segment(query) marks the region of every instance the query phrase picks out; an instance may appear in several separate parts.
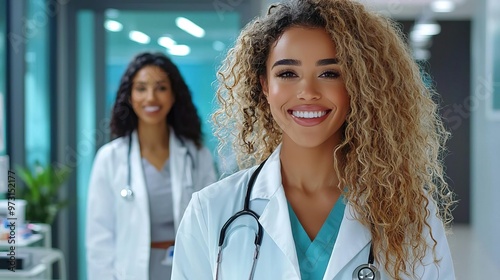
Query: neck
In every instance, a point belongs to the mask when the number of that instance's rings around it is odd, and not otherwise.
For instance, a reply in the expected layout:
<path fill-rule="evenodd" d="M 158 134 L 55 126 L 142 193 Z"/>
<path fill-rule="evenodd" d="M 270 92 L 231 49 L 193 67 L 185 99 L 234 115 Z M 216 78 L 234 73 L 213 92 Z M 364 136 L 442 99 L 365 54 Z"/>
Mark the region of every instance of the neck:
<path fill-rule="evenodd" d="M 139 123 L 137 130 L 139 142 L 140 144 L 141 150 L 154 150 L 167 148 L 168 150 L 169 144 L 169 129 L 166 123 L 162 123 L 153 125 L 149 124 Z"/>
<path fill-rule="evenodd" d="M 334 164 L 334 150 L 336 145 L 326 143 L 321 146 L 310 148 L 298 146 L 284 137 L 280 153 L 281 167 L 283 186 L 286 188 L 293 188 L 308 193 L 314 193 L 318 191 L 323 191 L 327 189 L 336 188 L 339 186 L 339 181 Z"/>

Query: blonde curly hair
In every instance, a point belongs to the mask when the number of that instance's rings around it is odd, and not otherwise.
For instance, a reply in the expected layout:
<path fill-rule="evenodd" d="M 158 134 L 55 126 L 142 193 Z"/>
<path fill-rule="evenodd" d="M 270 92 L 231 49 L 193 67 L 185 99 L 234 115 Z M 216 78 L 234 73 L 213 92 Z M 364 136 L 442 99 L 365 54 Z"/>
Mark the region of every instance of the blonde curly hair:
<path fill-rule="evenodd" d="M 335 170 L 340 180 L 340 186 L 348 186 L 344 195 L 358 215 L 357 219 L 371 230 L 372 242 L 377 261 L 385 260 L 384 268 L 393 279 L 401 279 L 401 275 L 414 276 L 416 266 L 431 249 L 436 265 L 438 261 L 435 250 L 437 244 L 427 219 L 431 214 L 427 206 L 434 203 L 438 206 L 438 216 L 447 227 L 452 221 L 451 209 L 455 202 L 445 178 L 442 162 L 446 141 L 449 135 L 442 123 L 435 100 L 438 94 L 424 84 L 419 68 L 406 45 L 399 27 L 392 20 L 366 10 L 365 6 L 350 0 L 293 0 L 269 7 L 267 15 L 257 18 L 245 26 L 233 47 L 229 51 L 218 72 L 217 100 L 220 106 L 213 115 L 216 135 L 219 139 L 219 152 L 229 147 L 236 153 L 239 167 L 246 168 L 261 162 L 269 156 L 282 141 L 282 131 L 273 119 L 259 80 L 266 75 L 266 63 L 270 50 L 286 29 L 295 26 L 326 29 L 335 45 L 339 64 L 344 70 L 342 75 L 350 98 L 350 110 L 345 124 L 343 141 L 334 151 Z M 427 227 L 435 244 L 429 249 L 424 231 Z"/>

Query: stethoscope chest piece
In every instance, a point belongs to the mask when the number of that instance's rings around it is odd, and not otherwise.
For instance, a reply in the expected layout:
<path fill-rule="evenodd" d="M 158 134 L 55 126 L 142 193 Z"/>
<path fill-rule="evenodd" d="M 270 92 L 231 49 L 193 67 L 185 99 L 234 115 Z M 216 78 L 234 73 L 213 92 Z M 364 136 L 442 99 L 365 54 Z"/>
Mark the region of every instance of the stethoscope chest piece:
<path fill-rule="evenodd" d="M 122 197 L 127 200 L 132 200 L 133 196 L 133 193 L 130 187 L 129 187 L 122 189 L 120 192 L 121 197 Z"/>
<path fill-rule="evenodd" d="M 354 270 L 352 277 L 353 280 L 379 280 L 380 278 L 380 274 L 377 268 L 372 264 L 363 264 L 359 266 Z"/>

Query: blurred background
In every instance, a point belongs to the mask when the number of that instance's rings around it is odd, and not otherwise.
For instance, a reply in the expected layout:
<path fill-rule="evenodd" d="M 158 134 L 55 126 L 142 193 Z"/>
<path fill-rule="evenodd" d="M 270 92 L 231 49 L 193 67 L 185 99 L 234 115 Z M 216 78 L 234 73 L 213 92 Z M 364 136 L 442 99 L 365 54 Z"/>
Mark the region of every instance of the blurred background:
<path fill-rule="evenodd" d="M 268 5 L 275 1 L 267 0 L 0 0 L 0 200 L 0 217 L 9 214 L 8 197 L 13 195 L 41 208 L 49 205 L 51 210 L 44 216 L 26 212 L 22 202 L 17 202 L 16 215 L 29 221 L 16 233 L 19 247 L 38 248 L 47 268 L 46 279 L 86 279 L 84 224 L 89 173 L 96 150 L 109 141 L 109 117 L 119 80 L 131 58 L 140 51 L 158 51 L 167 53 L 179 67 L 193 94 L 193 98 L 202 119 L 205 144 L 215 153 L 216 141 L 212 136 L 209 116 L 212 111 L 217 68 L 243 26 L 254 17 L 266 12 Z M 399 22 L 416 59 L 422 67 L 422 77 L 441 94 L 441 111 L 448 129 L 452 132 L 446 164 L 448 181 L 460 201 L 454 212 L 455 220 L 449 240 L 456 267 L 457 279 L 492 279 L 490 275 L 500 275 L 500 243 L 497 236 L 500 230 L 500 156 L 500 0 L 361 0 L 370 8 Z M 0 224 L 0 251 L 8 251 L 8 228 Z M 45 184 L 51 186 L 35 198 L 26 191 Z M 44 174 L 57 174 L 48 184 Z M 40 201 L 44 194 L 49 198 L 49 202 Z M 5 275 L 0 268 L 0 279 Z"/>

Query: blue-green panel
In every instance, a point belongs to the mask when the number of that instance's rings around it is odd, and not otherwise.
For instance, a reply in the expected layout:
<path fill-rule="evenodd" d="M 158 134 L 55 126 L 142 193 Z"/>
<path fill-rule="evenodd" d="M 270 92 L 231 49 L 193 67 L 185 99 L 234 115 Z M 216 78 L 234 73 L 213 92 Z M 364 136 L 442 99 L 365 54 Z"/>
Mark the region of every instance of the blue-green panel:
<path fill-rule="evenodd" d="M 493 93 L 492 100 L 493 110 L 500 111 L 500 18 L 497 17 L 492 20 L 495 21 L 495 25 L 499 27 L 493 30 L 493 87 Z M 500 13 L 500 9 L 499 10 Z"/>
<path fill-rule="evenodd" d="M 78 12 L 77 17 L 77 122 L 77 153 L 78 157 L 77 180 L 77 217 L 79 233 L 78 236 L 78 270 L 79 279 L 86 279 L 85 229 L 87 196 L 89 178 L 95 153 L 95 134 L 96 130 L 95 123 L 95 86 L 94 71 L 95 67 L 94 38 L 94 12 L 83 10 Z"/>
<path fill-rule="evenodd" d="M 26 31 L 26 35 L 30 39 L 26 40 L 25 59 L 26 63 L 25 82 L 25 146 L 26 162 L 27 166 L 32 166 L 37 161 L 43 164 L 50 163 L 50 132 L 51 128 L 50 119 L 50 103 L 49 80 L 49 41 L 49 17 L 46 11 L 45 0 L 27 0 Z"/>
<path fill-rule="evenodd" d="M 7 125 L 6 115 L 6 63 L 0 63 L 0 155 L 5 155 L 6 153 L 7 138 L 6 131 L 6 123 Z M 0 1 L 0 61 L 7 61 L 6 46 L 6 1 Z"/>

